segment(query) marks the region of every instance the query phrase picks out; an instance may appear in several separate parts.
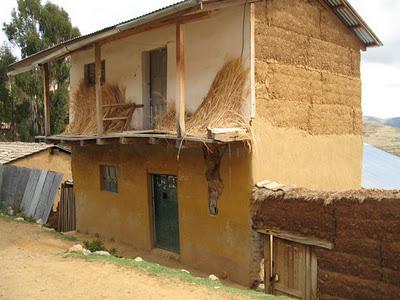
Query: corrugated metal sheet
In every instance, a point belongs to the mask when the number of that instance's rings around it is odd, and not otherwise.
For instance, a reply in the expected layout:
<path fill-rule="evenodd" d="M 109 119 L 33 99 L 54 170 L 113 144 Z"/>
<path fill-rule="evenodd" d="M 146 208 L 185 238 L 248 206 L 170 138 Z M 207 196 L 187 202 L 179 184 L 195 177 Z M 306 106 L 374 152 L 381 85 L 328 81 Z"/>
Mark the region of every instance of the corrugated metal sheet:
<path fill-rule="evenodd" d="M 363 188 L 385 189 L 400 189 L 400 157 L 396 156 L 374 147 L 366 143 L 364 147 L 363 172 L 362 185 Z"/>
<path fill-rule="evenodd" d="M 5 209 L 9 207 L 13 208 L 15 212 L 21 211 L 27 216 L 35 218 L 37 220 L 41 219 L 45 223 L 47 222 L 56 194 L 62 180 L 63 174 L 44 170 L 31 169 L 13 166 L 8 166 L 0 165 L 0 209 Z"/>
<path fill-rule="evenodd" d="M 382 43 L 360 16 L 347 0 L 324 0 L 327 4 L 349 29 L 353 31 L 356 36 L 368 47 L 375 46 L 382 46 Z"/>
<path fill-rule="evenodd" d="M 146 22 L 146 18 L 157 14 L 166 12 L 175 8 L 177 13 L 185 5 L 194 2 L 199 5 L 207 4 L 208 0 L 200 0 L 196 1 L 192 0 L 183 0 L 143 15 L 97 31 L 89 34 L 71 39 L 63 42 L 50 48 L 43 50 L 12 64 L 8 67 L 15 70 L 28 68 L 25 64 L 29 63 L 34 64 L 42 58 L 63 48 L 71 47 L 84 40 L 91 38 L 97 38 L 102 39 L 99 36 L 108 32 L 124 30 L 130 23 L 135 23 Z M 382 42 L 378 38 L 358 14 L 352 6 L 345 0 L 323 0 L 335 13 L 354 33 L 366 47 L 381 46 Z"/>

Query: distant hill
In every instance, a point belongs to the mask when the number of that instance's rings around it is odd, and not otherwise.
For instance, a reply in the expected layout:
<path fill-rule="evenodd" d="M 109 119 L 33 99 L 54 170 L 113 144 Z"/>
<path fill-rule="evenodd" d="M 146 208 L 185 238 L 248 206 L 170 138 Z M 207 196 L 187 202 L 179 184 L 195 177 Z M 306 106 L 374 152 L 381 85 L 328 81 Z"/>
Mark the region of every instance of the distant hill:
<path fill-rule="evenodd" d="M 390 118 L 384 119 L 371 116 L 365 116 L 364 118 L 364 122 L 371 122 L 378 123 L 384 125 L 400 128 L 400 117 Z"/>
<path fill-rule="evenodd" d="M 393 154 L 400 156 L 400 118 L 385 119 L 381 119 L 372 117 L 364 117 L 364 142 L 386 151 Z"/>

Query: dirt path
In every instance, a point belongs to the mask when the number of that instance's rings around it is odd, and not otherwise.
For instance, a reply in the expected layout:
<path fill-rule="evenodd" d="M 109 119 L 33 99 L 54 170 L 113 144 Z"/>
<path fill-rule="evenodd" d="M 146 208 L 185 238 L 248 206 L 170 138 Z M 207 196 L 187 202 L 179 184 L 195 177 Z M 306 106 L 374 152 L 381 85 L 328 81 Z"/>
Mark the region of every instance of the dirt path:
<path fill-rule="evenodd" d="M 52 234 L 35 224 L 20 223 L 5 220 L 0 217 L 0 299 L 136 299 L 244 299 L 234 295 L 206 287 L 181 282 L 176 279 L 163 276 L 152 277 L 142 272 L 130 268 L 117 266 L 113 264 L 96 261 L 88 261 L 77 258 L 63 257 L 62 253 L 74 243 L 62 239 L 58 239 Z"/>

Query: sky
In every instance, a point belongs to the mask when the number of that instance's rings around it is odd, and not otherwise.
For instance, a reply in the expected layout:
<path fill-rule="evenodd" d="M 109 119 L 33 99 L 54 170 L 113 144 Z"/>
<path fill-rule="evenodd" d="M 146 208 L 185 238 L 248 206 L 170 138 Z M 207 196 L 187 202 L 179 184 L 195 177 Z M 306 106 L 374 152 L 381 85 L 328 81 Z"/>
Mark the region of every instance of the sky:
<path fill-rule="evenodd" d="M 400 117 L 400 0 L 349 0 L 353 6 L 382 41 L 385 46 L 378 48 L 370 48 L 362 54 L 362 98 L 364 115 L 374 116 L 383 118 Z M 113 0 L 111 6 L 109 1 L 89 0 L 50 0 L 56 4 L 62 6 L 69 14 L 73 25 L 78 27 L 83 35 L 97 30 L 146 13 L 159 8 L 176 2 L 176 0 L 149 0 L 145 1 L 129 0 Z M 0 0 L 0 26 L 5 22 L 9 22 L 12 8 L 16 7 L 16 0 Z M 0 35 L 0 45 L 7 39 L 1 30 Z"/>

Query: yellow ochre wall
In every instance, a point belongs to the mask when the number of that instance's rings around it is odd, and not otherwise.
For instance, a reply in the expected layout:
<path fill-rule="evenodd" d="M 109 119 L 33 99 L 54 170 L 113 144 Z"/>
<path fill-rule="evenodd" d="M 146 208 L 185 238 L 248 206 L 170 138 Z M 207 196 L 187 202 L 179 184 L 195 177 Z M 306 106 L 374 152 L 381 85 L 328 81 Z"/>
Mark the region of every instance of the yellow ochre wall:
<path fill-rule="evenodd" d="M 71 162 L 71 155 L 60 151 L 56 151 L 51 154 L 49 149 L 47 149 L 42 151 L 11 162 L 10 165 L 19 166 L 17 167 L 33 168 L 45 170 L 52 171 L 64 174 L 63 177 L 63 181 L 70 179 L 72 179 Z"/>
<path fill-rule="evenodd" d="M 151 250 L 153 246 L 152 237 L 149 174 L 165 174 L 176 175 L 178 179 L 178 197 L 180 244 L 180 260 L 183 264 L 205 272 L 227 277 L 230 280 L 249 286 L 251 282 L 251 235 L 249 209 L 249 200 L 252 187 L 250 169 L 250 154 L 246 147 L 232 147 L 223 157 L 220 171 L 224 186 L 223 192 L 218 202 L 219 214 L 212 217 L 208 212 L 208 187 L 206 179 L 206 168 L 202 149 L 182 149 L 177 162 L 177 150 L 174 145 L 169 147 L 157 145 L 111 145 L 97 146 L 73 147 L 72 169 L 74 176 L 74 186 L 77 204 L 77 229 L 83 233 L 96 234 L 105 239 L 113 239 L 117 242 L 126 243 L 137 249 L 144 250 Z M 100 190 L 99 165 L 117 165 L 119 193 L 112 193 Z"/>
<path fill-rule="evenodd" d="M 286 184 L 322 190 L 342 190 L 360 188 L 362 167 L 362 125 L 360 63 L 360 51 L 362 47 L 358 40 L 333 13 L 316 0 L 269 0 L 256 3 L 255 16 L 255 32 L 256 104 L 257 116 L 253 122 L 253 132 L 255 137 L 253 167 L 255 182 L 267 179 L 281 182 Z"/>

